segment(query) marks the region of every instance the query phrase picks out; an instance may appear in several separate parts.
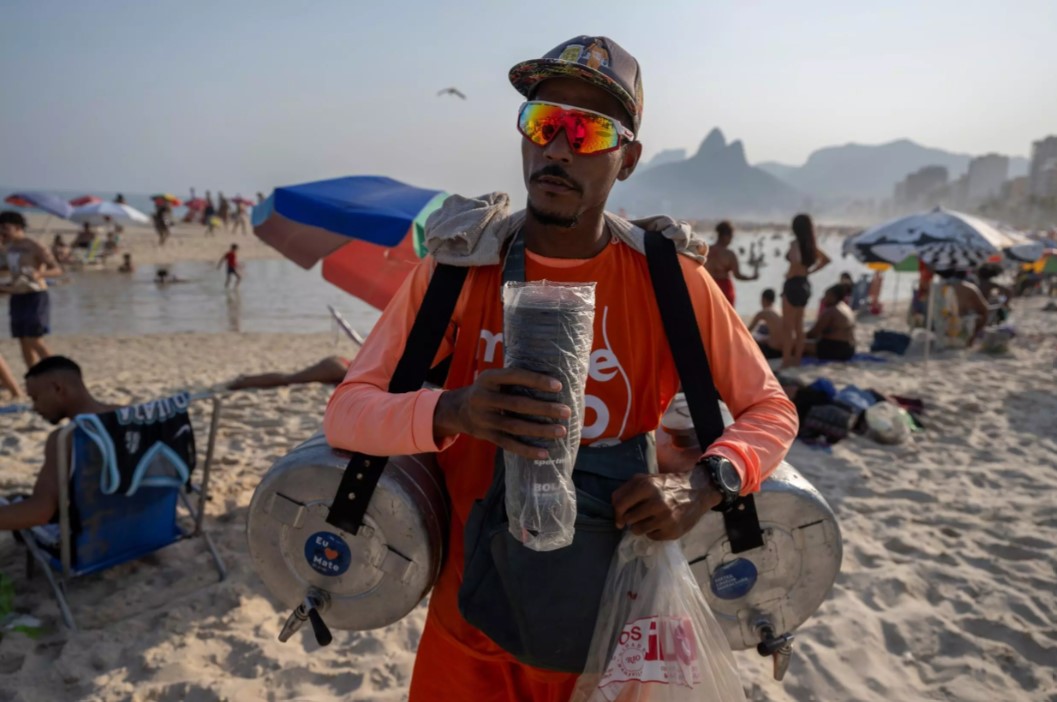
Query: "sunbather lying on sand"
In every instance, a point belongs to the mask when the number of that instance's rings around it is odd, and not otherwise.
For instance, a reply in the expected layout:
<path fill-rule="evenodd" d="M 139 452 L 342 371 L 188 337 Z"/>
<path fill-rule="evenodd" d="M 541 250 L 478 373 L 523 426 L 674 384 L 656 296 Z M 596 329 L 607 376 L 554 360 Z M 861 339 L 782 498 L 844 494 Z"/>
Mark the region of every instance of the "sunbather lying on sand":
<path fill-rule="evenodd" d="M 281 373 L 275 372 L 256 375 L 248 375 L 240 376 L 229 383 L 226 387 L 232 390 L 259 388 L 270 388 L 309 383 L 323 383 L 337 385 L 343 381 L 351 360 L 338 356 L 330 356 L 308 367 L 292 373 Z"/>

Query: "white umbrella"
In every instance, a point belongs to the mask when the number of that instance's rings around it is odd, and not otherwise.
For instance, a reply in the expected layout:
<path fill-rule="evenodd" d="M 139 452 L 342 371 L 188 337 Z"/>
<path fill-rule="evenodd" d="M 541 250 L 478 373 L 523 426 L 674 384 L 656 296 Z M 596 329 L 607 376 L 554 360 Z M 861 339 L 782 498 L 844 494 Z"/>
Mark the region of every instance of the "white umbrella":
<path fill-rule="evenodd" d="M 990 255 L 1014 246 L 1017 242 L 995 225 L 974 216 L 941 208 L 936 208 L 931 211 L 904 217 L 884 223 L 845 240 L 842 251 L 866 262 L 879 262 L 898 263 L 911 254 L 917 255 L 935 268 L 967 268 L 978 264 Z M 935 265 L 929 261 L 930 257 L 935 260 Z"/>
<path fill-rule="evenodd" d="M 108 216 L 111 222 L 128 222 L 142 224 L 149 224 L 151 220 L 146 214 L 127 205 L 105 201 L 75 208 L 68 219 L 78 223 L 88 223 L 92 225 L 102 225 L 106 223 Z"/>

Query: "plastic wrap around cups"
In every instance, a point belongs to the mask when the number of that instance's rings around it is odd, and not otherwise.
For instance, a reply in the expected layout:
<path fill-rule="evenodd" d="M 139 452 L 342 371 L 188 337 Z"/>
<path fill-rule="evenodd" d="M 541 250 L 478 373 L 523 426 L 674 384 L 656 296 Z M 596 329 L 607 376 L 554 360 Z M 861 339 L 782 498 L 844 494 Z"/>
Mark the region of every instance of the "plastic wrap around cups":
<path fill-rule="evenodd" d="M 584 415 L 584 397 L 593 338 L 595 302 L 595 285 L 542 282 L 509 282 L 503 286 L 505 367 L 524 369 L 549 376 L 561 382 L 561 391 L 552 393 L 514 386 L 507 389 L 511 393 L 525 395 L 541 401 L 562 403 L 571 409 L 571 417 L 561 423 L 567 428 L 566 435 L 559 439 L 519 438 L 522 442 L 548 450 L 547 459 L 530 459 L 507 452 L 504 456 L 507 509 L 511 534 L 529 548 L 539 551 L 554 550 L 569 545 L 573 539 L 576 504 L 572 473 L 578 451 Z M 555 424 L 554 419 L 522 415 L 524 420 Z"/>

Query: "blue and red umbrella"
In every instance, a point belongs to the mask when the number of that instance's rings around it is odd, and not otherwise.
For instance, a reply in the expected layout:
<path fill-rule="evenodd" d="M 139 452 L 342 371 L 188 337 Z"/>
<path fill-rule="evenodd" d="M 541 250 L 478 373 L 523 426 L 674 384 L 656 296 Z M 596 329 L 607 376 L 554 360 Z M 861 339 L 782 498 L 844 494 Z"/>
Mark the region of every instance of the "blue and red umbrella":
<path fill-rule="evenodd" d="M 6 197 L 4 202 L 23 208 L 33 208 L 41 210 L 51 215 L 66 219 L 72 214 L 74 207 L 61 198 L 47 193 L 35 192 L 19 192 Z"/>
<path fill-rule="evenodd" d="M 382 176 L 352 176 L 278 188 L 263 202 L 252 209 L 255 234 L 286 257 L 308 270 L 321 261 L 323 278 L 380 310 L 384 308 L 416 264 L 426 253 L 423 241 L 425 221 L 447 196 L 441 191 L 419 188 Z"/>

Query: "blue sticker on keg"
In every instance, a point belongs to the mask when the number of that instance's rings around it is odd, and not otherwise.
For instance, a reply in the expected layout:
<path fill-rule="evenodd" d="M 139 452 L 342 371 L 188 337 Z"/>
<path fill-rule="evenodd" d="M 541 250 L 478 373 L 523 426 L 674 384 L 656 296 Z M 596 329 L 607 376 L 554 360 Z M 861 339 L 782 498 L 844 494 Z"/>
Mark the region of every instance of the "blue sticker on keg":
<path fill-rule="evenodd" d="M 311 535 L 305 543 L 305 558 L 312 569 L 321 574 L 329 576 L 340 576 L 348 570 L 351 562 L 351 553 L 349 547 L 343 539 L 333 533 L 323 531 Z"/>
<path fill-rule="evenodd" d="M 711 578 L 711 587 L 713 592 L 718 598 L 726 600 L 734 600 L 745 596 L 753 587 L 757 580 L 758 572 L 755 564 L 746 559 L 737 559 L 722 565 L 716 569 Z"/>

